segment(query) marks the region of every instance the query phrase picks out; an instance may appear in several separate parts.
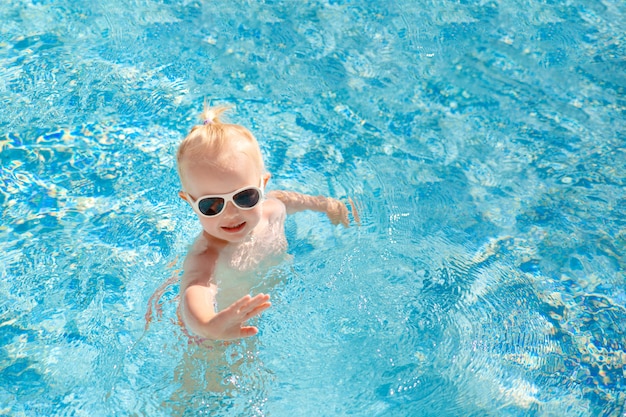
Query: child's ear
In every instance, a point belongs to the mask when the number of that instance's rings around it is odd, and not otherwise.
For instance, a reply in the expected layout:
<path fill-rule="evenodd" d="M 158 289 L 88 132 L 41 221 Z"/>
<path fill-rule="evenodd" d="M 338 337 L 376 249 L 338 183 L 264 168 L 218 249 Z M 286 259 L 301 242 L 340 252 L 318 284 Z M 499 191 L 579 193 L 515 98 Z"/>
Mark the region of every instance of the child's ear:
<path fill-rule="evenodd" d="M 263 182 L 263 188 L 265 188 L 266 187 L 268 182 L 271 177 L 271 174 L 269 173 L 265 173 L 263 176 L 262 180 Z"/>
<path fill-rule="evenodd" d="M 179 191 L 178 194 L 180 198 L 186 201 L 188 201 L 187 199 L 187 195 L 183 191 Z"/>

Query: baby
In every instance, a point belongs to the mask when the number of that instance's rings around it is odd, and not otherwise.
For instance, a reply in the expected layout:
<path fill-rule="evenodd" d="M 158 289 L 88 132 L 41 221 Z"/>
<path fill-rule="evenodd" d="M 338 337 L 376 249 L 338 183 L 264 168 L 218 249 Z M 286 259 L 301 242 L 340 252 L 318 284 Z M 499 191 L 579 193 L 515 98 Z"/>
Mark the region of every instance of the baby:
<path fill-rule="evenodd" d="M 254 296 L 247 295 L 253 284 L 253 271 L 285 255 L 287 244 L 283 228 L 286 214 L 308 209 L 326 213 L 332 223 L 348 226 L 348 211 L 346 205 L 338 200 L 321 196 L 316 197 L 288 191 L 264 191 L 271 174 L 265 172 L 259 144 L 250 131 L 240 125 L 221 123 L 220 116 L 227 108 L 206 108 L 202 115 L 203 124 L 194 127 L 180 145 L 177 154 L 177 165 L 182 188 L 179 194 L 195 211 L 203 230 L 193 244 L 184 262 L 181 282 L 179 311 L 184 325 L 198 337 L 215 340 L 225 340 L 254 336 L 259 330 L 255 327 L 246 325 L 246 321 L 270 308 L 269 295 L 261 293 Z M 218 311 L 223 304 L 227 306 Z"/>

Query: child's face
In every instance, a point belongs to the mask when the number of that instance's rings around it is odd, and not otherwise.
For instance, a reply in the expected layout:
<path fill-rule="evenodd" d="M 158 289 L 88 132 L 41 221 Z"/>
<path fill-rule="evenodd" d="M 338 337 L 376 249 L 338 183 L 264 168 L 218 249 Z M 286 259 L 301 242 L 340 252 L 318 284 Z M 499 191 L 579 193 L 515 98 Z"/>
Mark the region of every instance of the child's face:
<path fill-rule="evenodd" d="M 184 191 L 195 200 L 202 196 L 211 195 L 226 194 L 245 187 L 260 187 L 262 173 L 260 165 L 249 156 L 240 152 L 230 152 L 226 155 L 222 155 L 218 161 L 209 163 L 198 162 L 191 164 L 184 164 L 182 168 Z M 238 242 L 242 240 L 252 232 L 261 220 L 262 214 L 262 202 L 258 203 L 254 208 L 246 210 L 240 209 L 231 202 L 227 202 L 222 212 L 215 216 L 209 217 L 198 215 L 199 220 L 205 232 L 215 238 L 228 242 Z M 185 195 L 180 196 L 186 199 Z"/>

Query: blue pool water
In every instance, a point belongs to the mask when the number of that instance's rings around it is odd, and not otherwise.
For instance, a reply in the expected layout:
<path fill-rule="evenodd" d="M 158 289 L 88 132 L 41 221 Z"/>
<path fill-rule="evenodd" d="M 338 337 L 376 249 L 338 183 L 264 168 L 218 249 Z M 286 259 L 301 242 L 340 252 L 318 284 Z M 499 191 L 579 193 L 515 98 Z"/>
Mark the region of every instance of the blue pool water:
<path fill-rule="evenodd" d="M 0 414 L 16 416 L 201 416 L 625 416 L 626 348 L 626 136 L 626 4 L 620 0 L 434 2 L 423 0 L 373 2 L 343 0 L 295 1 L 5 0 L 0 7 L 0 204 Z M 209 350 L 190 345 L 176 323 L 176 282 L 166 288 L 160 318 L 154 313 L 145 331 L 149 297 L 162 283 L 179 274 L 186 248 L 199 229 L 190 210 L 176 197 L 175 149 L 205 102 L 234 104 L 230 119 L 249 127 L 259 138 L 272 178 L 271 187 L 354 200 L 362 221 L 347 229 L 332 227 L 320 214 L 301 213 L 289 218 L 286 228 L 293 260 L 259 275 L 260 286 L 270 286 L 274 306 L 258 320 L 259 336 L 225 348 Z"/>

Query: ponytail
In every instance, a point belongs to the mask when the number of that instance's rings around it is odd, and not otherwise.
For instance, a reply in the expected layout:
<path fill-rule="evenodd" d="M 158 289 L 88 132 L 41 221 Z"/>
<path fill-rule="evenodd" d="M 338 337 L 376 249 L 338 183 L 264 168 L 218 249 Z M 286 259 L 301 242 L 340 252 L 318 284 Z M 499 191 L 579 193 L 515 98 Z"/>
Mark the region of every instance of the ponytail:
<path fill-rule="evenodd" d="M 228 107 L 224 106 L 213 107 L 209 107 L 205 105 L 204 109 L 200 116 L 203 125 L 221 124 L 222 123 L 219 117 L 226 111 L 228 110 Z"/>

